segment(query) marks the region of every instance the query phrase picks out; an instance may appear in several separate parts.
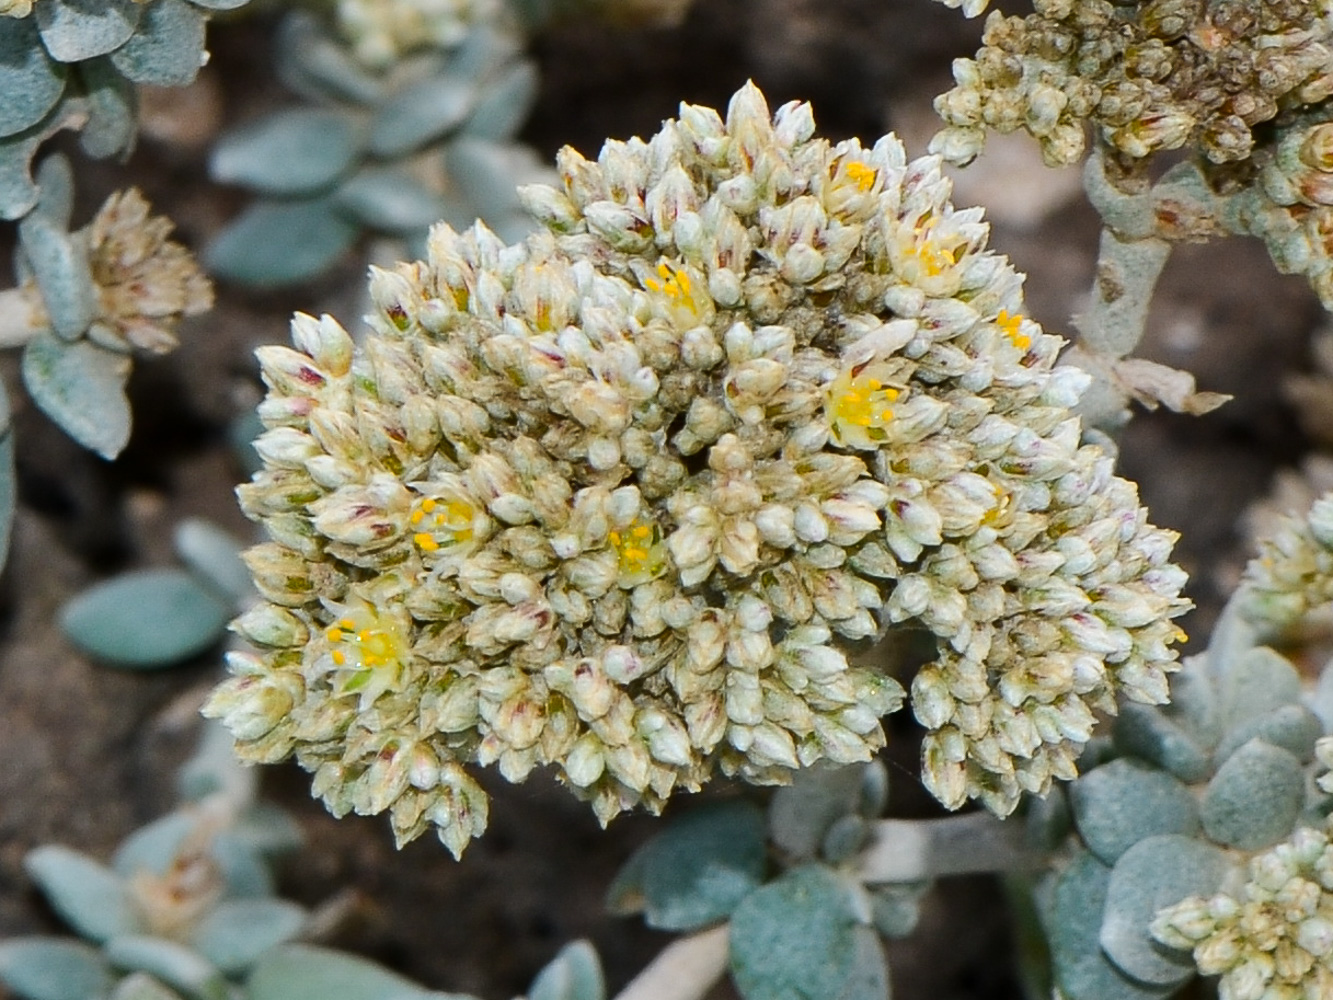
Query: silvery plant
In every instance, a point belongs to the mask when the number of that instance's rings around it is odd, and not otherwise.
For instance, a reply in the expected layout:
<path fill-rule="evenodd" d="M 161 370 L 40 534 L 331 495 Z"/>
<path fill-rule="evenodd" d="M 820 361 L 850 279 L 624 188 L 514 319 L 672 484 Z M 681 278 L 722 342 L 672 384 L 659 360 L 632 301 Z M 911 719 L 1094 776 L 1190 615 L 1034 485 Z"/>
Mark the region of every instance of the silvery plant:
<path fill-rule="evenodd" d="M 206 522 L 183 523 L 175 540 L 183 567 L 113 580 L 67 604 L 62 624 L 81 650 L 120 667 L 155 668 L 205 651 L 228 623 L 238 638 L 201 710 L 226 732 L 193 767 L 192 805 L 132 837 L 109 865 L 56 846 L 30 855 L 30 875 L 80 938 L 0 943 L 0 978 L 25 998 L 448 998 L 312 941 L 319 922 L 273 896 L 265 855 L 282 827 L 217 752 L 262 765 L 294 759 L 332 814 L 382 815 L 399 846 L 429 833 L 457 860 L 488 826 L 492 790 L 545 771 L 607 824 L 626 811 L 670 812 L 607 889 L 608 908 L 681 936 L 616 996 L 621 1000 L 698 1000 L 726 975 L 744 1000 L 888 1000 L 885 940 L 910 937 L 935 879 L 984 871 L 1006 876 L 1024 989 L 1040 1000 L 1143 1000 L 1189 994 L 1236 1000 L 1327 1000 L 1333 992 L 1333 680 L 1307 624 L 1333 604 L 1333 493 L 1275 521 L 1214 628 L 1182 658 L 1185 571 L 1116 464 L 1115 434 L 1139 404 L 1201 415 L 1227 402 L 1184 373 L 1136 356 L 1157 279 L 1175 244 L 1249 235 L 1333 309 L 1333 7 L 1325 2 L 1035 0 L 1027 15 L 989 14 L 976 57 L 957 60 L 929 154 L 913 157 L 893 134 L 871 141 L 822 139 L 808 103 L 772 104 L 748 83 L 721 109 L 685 103 L 649 137 L 607 141 L 591 159 L 566 146 L 546 173 L 511 140 L 537 84 L 501 4 L 350 0 L 282 19 L 277 46 L 284 80 L 309 103 L 240 126 L 212 149 L 213 177 L 259 193 L 207 253 L 217 273 L 259 286 L 292 283 L 325 269 L 366 230 L 403 237 L 413 260 L 370 269 L 363 323 L 298 312 L 288 345 L 261 346 L 256 470 L 237 497 L 263 535 L 248 547 Z M 207 305 L 208 283 L 138 196 L 125 192 L 70 234 L 71 166 L 54 155 L 39 164 L 20 226 L 20 286 L 11 293 L 34 397 L 58 415 L 49 373 L 102 371 L 67 359 L 166 349 L 179 318 Z M 1103 224 L 1096 281 L 1072 348 L 1029 316 L 1019 272 L 991 245 L 980 209 L 955 207 L 944 164 L 974 160 L 992 131 L 1030 133 L 1051 166 L 1083 160 L 1086 191 Z M 942 808 L 935 819 L 897 819 L 882 751 L 894 712 L 918 724 L 920 781 Z M 529 1000 L 604 1000 L 608 992 L 591 946 L 572 943 L 530 986 Z M 77 73 L 56 56 L 57 0 L 10 8 L 47 75 Z M 96 121 L 83 75 L 54 97 Z M 729 795 L 685 797 L 729 780 Z M 953 0 L 975 17 L 987 0 Z"/>

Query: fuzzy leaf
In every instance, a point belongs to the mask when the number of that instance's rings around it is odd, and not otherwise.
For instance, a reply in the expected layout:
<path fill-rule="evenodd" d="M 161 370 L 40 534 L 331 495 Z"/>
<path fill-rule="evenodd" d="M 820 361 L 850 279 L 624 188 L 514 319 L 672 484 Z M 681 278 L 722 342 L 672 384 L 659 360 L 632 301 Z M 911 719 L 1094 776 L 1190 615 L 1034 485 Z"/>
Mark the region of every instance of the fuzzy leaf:
<path fill-rule="evenodd" d="M 41 294 L 52 328 L 57 335 L 67 341 L 76 340 L 88 329 L 97 309 L 97 293 L 84 240 L 66 232 L 63 226 L 37 210 L 27 216 L 19 225 L 20 240 L 25 257 L 32 270 Z"/>
<path fill-rule="evenodd" d="M 113 871 L 82 853 L 57 845 L 43 845 L 29 852 L 24 859 L 25 869 L 43 893 L 54 910 L 81 936 L 100 943 L 113 936 L 136 932 L 139 928 L 126 888 Z"/>
<path fill-rule="evenodd" d="M 138 83 L 172 86 L 183 86 L 193 81 L 206 57 L 204 46 L 206 15 L 184 0 L 156 0 L 145 10 L 140 28 L 126 44 L 111 54 L 112 61 L 125 76 Z"/>
<path fill-rule="evenodd" d="M 45 157 L 37 171 L 36 180 L 41 192 L 36 212 L 62 231 L 69 229 L 75 196 L 73 170 L 66 156 L 57 152 Z"/>
<path fill-rule="evenodd" d="M 423 184 L 405 170 L 386 169 L 360 172 L 340 187 L 333 197 L 334 203 L 340 211 L 359 224 L 371 229 L 394 233 L 423 231 L 443 217 L 447 207 L 440 195 Z"/>
<path fill-rule="evenodd" d="M 477 93 L 475 82 L 452 73 L 425 79 L 397 93 L 377 109 L 369 140 L 371 150 L 376 156 L 387 159 L 397 158 L 444 136 L 463 122 L 472 109 Z"/>
<path fill-rule="evenodd" d="M 229 533 L 211 522 L 198 518 L 189 518 L 177 525 L 174 534 L 174 547 L 181 560 L 202 580 L 223 596 L 237 602 L 244 600 L 254 592 L 252 579 L 240 556 L 245 546 Z"/>
<path fill-rule="evenodd" d="M 1158 911 L 1193 895 L 1209 896 L 1220 886 L 1229 866 L 1225 855 L 1210 843 L 1170 833 L 1141 840 L 1122 854 L 1110 874 L 1099 940 L 1108 957 L 1126 974 L 1149 986 L 1174 986 L 1193 976 L 1196 970 L 1190 955 L 1165 948 L 1149 935 L 1149 926 Z"/>
<path fill-rule="evenodd" d="M 11 221 L 20 218 L 30 211 L 38 202 L 39 191 L 31 176 L 31 162 L 44 137 L 41 128 L 35 127 L 22 133 L 0 139 L 0 218 Z M 0 64 L 0 76 L 4 69 Z M 0 102 L 1 109 L 5 102 Z"/>
<path fill-rule="evenodd" d="M 9 552 L 13 522 L 16 508 L 17 492 L 14 433 L 10 418 L 10 408 L 7 393 L 0 386 L 0 571 L 4 568 Z"/>
<path fill-rule="evenodd" d="M 110 968 L 98 950 L 81 942 L 45 937 L 14 937 L 0 942 L 0 981 L 18 996 L 30 1000 L 82 1000 L 107 993 L 114 981 Z"/>
<path fill-rule="evenodd" d="M 275 44 L 277 55 L 275 62 L 279 76 L 284 84 L 297 94 L 311 101 L 322 102 L 330 99 L 366 105 L 376 102 L 382 91 L 381 82 L 363 69 L 350 54 L 347 48 L 331 37 L 311 14 L 300 10 L 289 13 L 280 23 Z"/>
<path fill-rule="evenodd" d="M 1257 647 L 1244 652 L 1223 674 L 1220 711 L 1228 728 L 1288 704 L 1298 704 L 1301 699 L 1301 686 L 1299 674 L 1291 663 L 1271 648 Z"/>
<path fill-rule="evenodd" d="M 109 58 L 101 58 L 80 64 L 78 70 L 86 86 L 89 120 L 80 133 L 80 144 L 87 154 L 95 158 L 103 158 L 119 154 L 127 155 L 132 148 L 137 133 L 138 97 L 136 87 L 118 72 Z"/>
<path fill-rule="evenodd" d="M 221 639 L 235 609 L 189 573 L 175 568 L 133 571 L 116 576 L 82 592 L 62 607 L 60 622 L 63 633 L 83 652 L 110 665 L 131 669 L 153 669 L 179 663 L 202 652 Z"/>
<path fill-rule="evenodd" d="M 595 950 L 589 942 L 580 940 L 566 945 L 536 976 L 527 994 L 527 1000 L 604 1000 L 606 993 L 604 980 L 599 960 Z"/>
<path fill-rule="evenodd" d="M 55 3 L 37 3 L 33 10 L 44 43 L 51 56 L 62 63 L 72 63 L 97 57 L 112 52 L 127 42 L 133 34 L 143 7 L 132 0 L 62 0 Z"/>
<path fill-rule="evenodd" d="M 144 972 L 133 972 L 121 979 L 108 1000 L 182 1000 L 179 994 Z"/>
<path fill-rule="evenodd" d="M 50 334 L 42 334 L 30 341 L 22 356 L 22 375 L 25 386 L 38 406 L 78 443 L 108 459 L 114 458 L 128 442 L 131 420 L 129 403 L 124 390 L 130 367 L 129 358 L 85 341 L 65 342 Z"/>
<path fill-rule="evenodd" d="M 1290 753 L 1256 738 L 1237 749 L 1218 770 L 1206 788 L 1201 805 L 1203 827 L 1209 837 L 1220 843 L 1245 850 L 1257 850 L 1283 840 L 1292 830 L 1306 798 L 1304 773 L 1299 761 Z"/>
<path fill-rule="evenodd" d="M 875 932 L 860 922 L 853 904 L 853 888 L 834 871 L 822 865 L 812 864 L 791 870 L 747 896 L 733 912 L 730 930 L 731 969 L 736 986 L 747 1000 L 888 1000 L 887 971 Z"/>
<path fill-rule="evenodd" d="M 347 171 L 360 151 L 359 128 L 350 117 L 336 110 L 319 108 L 294 108 L 276 112 L 242 126 L 222 138 L 215 147 L 210 162 L 210 172 L 216 181 L 236 184 L 278 196 L 308 195 L 328 187 Z"/>
<path fill-rule="evenodd" d="M 358 227 L 341 218 L 327 198 L 289 203 L 260 202 L 251 206 L 229 224 L 207 249 L 205 257 L 208 268 L 219 277 L 255 287 L 268 288 L 293 284 L 312 278 L 327 268 L 354 243 L 359 233 Z"/>
<path fill-rule="evenodd" d="M 538 75 L 534 64 L 525 60 L 508 67 L 502 76 L 487 84 L 462 129 L 463 134 L 480 139 L 499 140 L 511 140 L 527 119 L 536 100 L 538 85 Z"/>
<path fill-rule="evenodd" d="M 31 18 L 0 18 L 0 93 L 5 97 L 0 102 L 0 137 L 12 136 L 39 123 L 56 104 L 65 88 L 66 68 L 49 57 L 41 41 L 36 20 Z"/>
<path fill-rule="evenodd" d="M 121 969 L 148 973 L 172 988 L 195 1000 L 228 1000 L 229 993 L 227 983 L 219 970 L 194 950 L 177 942 L 149 935 L 134 934 L 113 938 L 105 944 L 105 955 L 111 963 Z"/>
<path fill-rule="evenodd" d="M 237 9 L 251 1 L 249 0 L 191 0 L 196 6 L 212 10 L 230 10 Z"/>
<path fill-rule="evenodd" d="M 1062 873 L 1054 887 L 1049 908 L 1044 913 L 1054 977 L 1064 996 L 1071 1000 L 1152 1000 L 1174 991 L 1175 986 L 1153 987 L 1133 981 L 1108 960 L 1098 943 L 1111 869 L 1089 852 L 1081 852 Z"/>
<path fill-rule="evenodd" d="M 1160 767 L 1186 782 L 1198 782 L 1208 777 L 1212 769 L 1211 755 L 1204 749 L 1182 728 L 1155 707 L 1127 702 L 1115 722 L 1112 734 L 1116 748 L 1122 753 L 1139 757 Z"/>
<path fill-rule="evenodd" d="M 160 876 L 170 867 L 181 844 L 198 825 L 198 817 L 184 810 L 179 810 L 160 817 L 131 833 L 119 846 L 111 861 L 111 867 L 121 879 L 130 879 L 140 873 Z"/>
<path fill-rule="evenodd" d="M 1112 864 L 1132 845 L 1149 836 L 1174 833 L 1192 836 L 1199 827 L 1198 807 L 1188 788 L 1174 777 L 1127 758 L 1122 758 L 1092 770 L 1070 786 L 1070 799 L 1079 832 L 1089 848 L 1104 862 Z"/>
<path fill-rule="evenodd" d="M 446 152 L 446 165 L 450 180 L 476 217 L 486 220 L 488 224 L 518 210 L 517 186 L 533 178 L 534 165 L 529 161 L 527 151 L 520 147 L 508 146 L 480 139 L 464 138 L 451 143 Z"/>
<path fill-rule="evenodd" d="M 267 952 L 256 965 L 247 982 L 248 1000 L 330 1000 L 425 1000 L 432 997 L 444 1000 L 444 995 L 432 993 L 403 977 L 367 960 L 327 949 L 306 945 L 284 945 Z"/>
<path fill-rule="evenodd" d="M 651 926 L 668 930 L 692 930 L 726 918 L 735 906 L 762 882 L 765 861 L 763 817 L 758 809 L 746 801 L 731 801 L 695 809 L 670 824 L 641 848 L 645 921 Z"/>
<path fill-rule="evenodd" d="M 192 943 L 199 952 L 227 975 L 236 975 L 248 969 L 267 950 L 293 938 L 301 929 L 308 917 L 303 907 L 285 900 L 253 898 L 223 901 L 216 906 L 200 921 L 193 934 Z"/>
<path fill-rule="evenodd" d="M 1215 752 L 1215 761 L 1223 762 L 1237 749 L 1257 736 L 1268 744 L 1286 750 L 1304 764 L 1313 760 L 1315 743 L 1324 732 L 1323 724 L 1317 715 L 1303 705 L 1290 704 L 1282 706 L 1272 711 L 1241 723 L 1227 733 Z"/>
<path fill-rule="evenodd" d="M 811 858 L 817 852 L 827 830 L 837 819 L 857 811 L 865 765 L 854 764 L 842 767 L 821 765 L 796 771 L 791 784 L 777 789 L 770 801 L 768 811 L 769 834 L 777 846 L 797 858 Z"/>

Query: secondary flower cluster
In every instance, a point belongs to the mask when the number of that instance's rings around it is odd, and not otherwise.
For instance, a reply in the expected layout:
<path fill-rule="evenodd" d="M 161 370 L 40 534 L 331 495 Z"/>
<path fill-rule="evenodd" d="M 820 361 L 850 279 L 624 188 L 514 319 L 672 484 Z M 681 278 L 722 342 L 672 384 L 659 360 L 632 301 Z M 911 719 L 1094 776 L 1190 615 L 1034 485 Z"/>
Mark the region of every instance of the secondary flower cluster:
<path fill-rule="evenodd" d="M 1254 143 L 1253 127 L 1276 117 L 1281 109 L 1318 103 L 1333 94 L 1333 6 L 1326 0 L 1163 0 L 1119 2 L 1108 0 L 1034 0 L 1035 13 L 1024 18 L 990 14 L 977 58 L 954 62 L 955 87 L 937 99 L 936 108 L 948 125 L 932 146 L 953 161 L 967 162 L 981 150 L 986 128 L 1008 133 L 1023 127 L 1040 141 L 1045 159 L 1053 166 L 1074 163 L 1084 151 L 1083 122 L 1091 122 L 1109 144 L 1131 159 L 1189 144 L 1215 164 L 1246 159 Z M 972 13 L 986 6 L 968 1 Z"/>
<path fill-rule="evenodd" d="M 1280 628 L 1296 623 L 1306 613 L 1333 601 L 1333 494 L 1326 493 L 1315 502 L 1308 514 L 1302 517 L 1286 516 L 1281 518 L 1270 537 L 1260 541 L 1258 557 L 1248 565 L 1245 583 L 1249 591 L 1247 610 L 1251 616 Z"/>
<path fill-rule="evenodd" d="M 356 57 L 368 66 L 386 67 L 404 56 L 423 49 L 447 49 L 460 43 L 473 25 L 494 17 L 500 6 L 497 0 L 338 0 L 336 10 L 339 29 L 351 44 Z"/>
<path fill-rule="evenodd" d="M 1155 937 L 1168 946 L 1191 951 L 1201 975 L 1220 975 L 1219 996 L 1224 1000 L 1318 1000 L 1333 995 L 1333 848 L 1326 832 L 1302 827 L 1291 838 L 1250 860 L 1248 878 L 1238 896 L 1222 892 L 1210 898 L 1190 897 L 1158 914 L 1151 928 Z"/>
<path fill-rule="evenodd" d="M 508 247 L 485 228 L 433 230 L 428 260 L 372 275 L 373 331 L 359 350 L 335 320 L 297 317 L 294 349 L 264 347 L 263 469 L 239 495 L 272 539 L 248 554 L 264 603 L 236 624 L 264 652 L 240 656 L 206 711 L 227 721 L 249 759 L 299 758 L 334 811 L 390 812 L 400 840 L 434 825 L 455 853 L 484 825 L 484 797 L 458 765 L 493 762 L 510 781 L 548 764 L 606 820 L 639 803 L 656 810 L 675 787 L 695 788 L 717 770 L 768 784 L 818 760 L 865 761 L 884 741 L 879 718 L 900 705 L 903 690 L 864 653 L 896 622 L 936 635 L 940 654 L 914 681 L 915 712 L 926 726 L 925 781 L 950 808 L 975 795 L 999 813 L 1073 771 L 1097 710 L 1115 711 L 1115 696 L 1164 701 L 1184 573 L 1168 562 L 1173 536 L 1148 524 L 1131 484 L 1119 479 L 1069 411 L 1087 377 L 1054 364 L 1061 342 L 1022 315 L 1021 276 L 988 250 L 979 210 L 954 210 L 936 157 L 910 162 L 892 135 L 870 147 L 816 140 L 809 106 L 790 103 L 771 115 L 758 89 L 744 87 L 725 115 L 688 104 L 649 141 L 608 142 L 595 163 L 566 148 L 557 160 L 564 187 L 524 189 L 525 202 L 549 229 Z"/>

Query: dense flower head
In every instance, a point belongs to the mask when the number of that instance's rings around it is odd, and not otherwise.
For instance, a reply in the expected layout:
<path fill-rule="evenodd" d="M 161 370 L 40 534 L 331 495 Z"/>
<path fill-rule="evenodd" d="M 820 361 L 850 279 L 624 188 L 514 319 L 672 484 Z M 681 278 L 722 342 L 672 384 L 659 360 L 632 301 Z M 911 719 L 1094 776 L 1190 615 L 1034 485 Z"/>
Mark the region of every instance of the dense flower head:
<path fill-rule="evenodd" d="M 1223 1000 L 1321 1000 L 1333 995 L 1333 848 L 1325 831 L 1301 827 L 1286 841 L 1250 859 L 1247 879 L 1238 893 L 1221 892 L 1207 899 L 1192 896 L 1158 914 L 1151 927 L 1155 938 L 1171 947 L 1191 951 L 1200 974 L 1220 976 L 1219 995 Z"/>
<path fill-rule="evenodd" d="M 501 6 L 497 0 L 338 0 L 336 11 L 339 29 L 348 40 L 356 57 L 363 63 L 373 67 L 386 67 L 404 56 L 423 49 L 447 49 L 459 44 L 473 25 L 494 17 Z"/>
<path fill-rule="evenodd" d="M 926 725 L 925 782 L 951 808 L 973 795 L 1001 813 L 1073 770 L 1098 710 L 1115 711 L 1115 696 L 1164 701 L 1183 574 L 1167 560 L 1174 536 L 1148 525 L 1132 485 L 1116 477 L 1069 412 L 1087 377 L 1054 364 L 1061 342 L 1024 316 L 1019 275 L 988 250 L 979 210 L 954 210 L 937 157 L 910 162 L 892 135 L 871 146 L 815 139 L 809 106 L 793 102 L 772 114 L 752 84 L 735 95 L 726 116 L 688 104 L 649 141 L 608 142 L 595 162 L 567 148 L 557 158 L 563 186 L 525 188 L 524 202 L 549 228 L 513 246 L 481 227 L 433 230 L 428 260 L 372 273 L 372 330 L 359 349 L 333 319 L 296 318 L 295 349 L 264 347 L 263 469 L 240 495 L 272 540 L 248 554 L 264 603 L 236 624 L 264 652 L 240 655 L 207 710 L 230 724 L 244 756 L 265 761 L 296 754 L 333 810 L 390 811 L 403 840 L 434 823 L 455 852 L 484 822 L 484 797 L 458 765 L 494 763 L 511 781 L 547 764 L 606 820 L 635 804 L 658 809 L 674 788 L 695 788 L 717 771 L 769 784 L 819 760 L 865 761 L 884 741 L 880 720 L 904 695 L 875 658 L 874 643 L 898 623 L 932 632 L 940 653 L 912 685 L 917 716 Z"/>
<path fill-rule="evenodd" d="M 937 99 L 936 107 L 948 126 L 932 146 L 952 160 L 967 162 L 981 150 L 986 128 L 1008 133 L 1023 127 L 1040 141 L 1045 159 L 1054 166 L 1075 162 L 1084 150 L 1083 122 L 1091 122 L 1105 141 L 1129 159 L 1190 145 L 1213 163 L 1245 160 L 1254 145 L 1253 127 L 1276 118 L 1280 110 L 1319 103 L 1333 93 L 1333 5 L 1323 0 L 1033 0 L 1034 13 L 1023 18 L 991 12 L 977 57 L 954 61 L 955 87 Z M 968 1 L 969 14 L 986 5 Z"/>
<path fill-rule="evenodd" d="M 1247 592 L 1246 610 L 1250 616 L 1277 628 L 1293 625 L 1309 612 L 1333 601 L 1333 493 L 1325 493 L 1315 501 L 1310 510 L 1302 516 L 1284 515 L 1278 519 L 1270 536 L 1260 540 L 1258 556 L 1247 565 L 1245 581 Z"/>
<path fill-rule="evenodd" d="M 14 18 L 20 18 L 28 16 L 32 10 L 34 0 L 0 0 L 0 16 L 6 16 Z"/>

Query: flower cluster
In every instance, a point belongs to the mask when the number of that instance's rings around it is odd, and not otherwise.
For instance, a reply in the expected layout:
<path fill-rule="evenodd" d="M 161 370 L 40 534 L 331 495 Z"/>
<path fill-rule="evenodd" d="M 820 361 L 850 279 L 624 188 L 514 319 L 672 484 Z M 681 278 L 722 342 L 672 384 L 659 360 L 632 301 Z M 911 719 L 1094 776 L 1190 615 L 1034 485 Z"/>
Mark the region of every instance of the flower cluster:
<path fill-rule="evenodd" d="M 338 0 L 336 11 L 339 30 L 348 40 L 357 59 L 368 66 L 385 68 L 405 55 L 421 49 L 447 49 L 461 43 L 473 24 L 493 18 L 500 7 L 497 0 Z"/>
<path fill-rule="evenodd" d="M 1318 103 L 1333 93 L 1333 6 L 1326 0 L 1214 0 L 1132 0 L 1034 0 L 1035 13 L 1024 18 L 991 13 L 977 57 L 954 62 L 955 87 L 937 99 L 936 109 L 949 127 L 937 136 L 932 148 L 954 161 L 967 162 L 981 150 L 986 128 L 1008 133 L 1024 127 L 1040 141 L 1046 162 L 1059 166 L 1077 161 L 1084 149 L 1083 122 L 1092 122 L 1106 142 L 1128 158 L 1142 158 L 1156 151 L 1191 146 L 1215 164 L 1248 158 L 1254 142 L 1253 127 L 1276 117 L 1281 109 Z M 975 12 L 984 6 L 968 1 Z"/>
<path fill-rule="evenodd" d="M 0 15 L 15 18 L 22 18 L 28 16 L 32 10 L 34 0 L 0 0 Z"/>
<path fill-rule="evenodd" d="M 1301 827 L 1286 841 L 1254 857 L 1249 863 L 1248 878 L 1238 896 L 1223 892 L 1206 899 L 1193 896 L 1160 912 L 1150 927 L 1154 936 L 1169 947 L 1191 951 L 1201 974 L 1222 976 L 1218 995 L 1225 1000 L 1318 1000 L 1333 995 L 1333 847 L 1326 832 Z"/>
<path fill-rule="evenodd" d="M 1248 589 L 1247 611 L 1252 617 L 1280 628 L 1296 623 L 1306 613 L 1333 601 L 1333 493 L 1326 493 L 1315 501 L 1307 516 L 1282 516 L 1270 537 L 1259 541 L 1259 555 L 1247 566 L 1245 585 Z"/>
<path fill-rule="evenodd" d="M 249 759 L 298 757 L 333 810 L 390 811 L 400 840 L 434 825 L 455 852 L 484 824 L 482 795 L 458 765 L 493 762 L 510 781 L 548 764 L 606 819 L 639 803 L 656 810 L 675 787 L 695 788 L 716 770 L 769 784 L 819 760 L 865 761 L 884 741 L 879 718 L 900 705 L 903 690 L 864 653 L 894 623 L 923 627 L 937 638 L 939 657 L 913 683 L 928 785 L 950 808 L 975 795 L 1000 814 L 1073 770 L 1098 710 L 1115 711 L 1117 695 L 1163 702 L 1184 574 L 1168 561 L 1173 535 L 1154 527 L 1100 449 L 1082 444 L 1073 405 L 1087 376 L 1053 364 L 1062 342 L 1023 316 L 1020 275 L 988 250 L 979 210 L 954 210 L 937 157 L 910 162 L 892 135 L 872 146 L 816 139 L 809 106 L 793 102 L 772 114 L 752 84 L 733 97 L 727 115 L 688 104 L 649 141 L 608 142 L 595 162 L 566 147 L 557 159 L 563 188 L 527 187 L 523 199 L 549 229 L 508 247 L 483 227 L 433 230 L 428 260 L 372 274 L 373 331 L 359 351 L 334 319 L 296 318 L 295 349 L 264 347 L 263 469 L 239 495 L 272 539 L 247 556 L 266 603 L 236 623 L 264 652 L 240 655 L 206 711 L 227 721 Z"/>
<path fill-rule="evenodd" d="M 150 215 L 150 206 L 136 188 L 113 193 L 88 225 L 73 235 L 86 249 L 98 305 L 88 338 L 117 350 L 137 349 L 161 355 L 177 347 L 176 331 L 183 317 L 202 313 L 213 305 L 212 283 L 202 272 L 189 250 L 169 239 L 173 226 L 165 217 Z M 45 325 L 45 307 L 36 279 L 29 279 L 21 290 L 37 325 Z"/>

